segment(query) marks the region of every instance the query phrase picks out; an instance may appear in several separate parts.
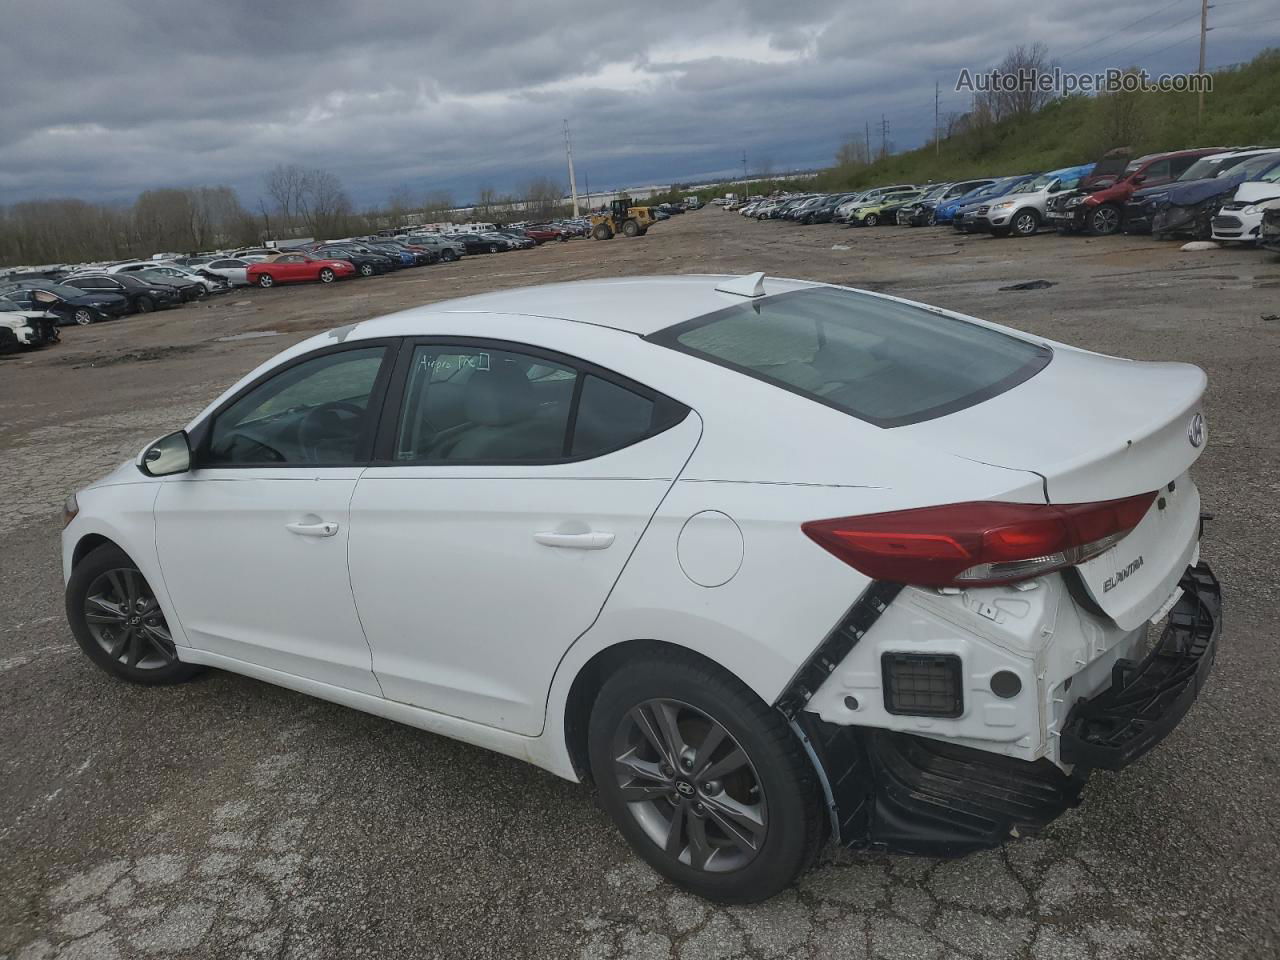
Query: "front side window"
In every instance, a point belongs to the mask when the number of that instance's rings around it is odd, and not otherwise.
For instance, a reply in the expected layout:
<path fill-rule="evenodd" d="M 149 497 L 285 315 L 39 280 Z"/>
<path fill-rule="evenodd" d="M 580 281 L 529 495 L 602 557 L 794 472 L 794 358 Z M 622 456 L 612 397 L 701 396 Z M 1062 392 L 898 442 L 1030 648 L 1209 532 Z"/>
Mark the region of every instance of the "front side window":
<path fill-rule="evenodd" d="M 1162 179 L 1170 176 L 1171 166 L 1171 160 L 1167 158 L 1152 163 L 1145 171 L 1145 175 L 1147 179 Z"/>
<path fill-rule="evenodd" d="M 211 430 L 206 465 L 351 464 L 366 458 L 374 412 L 369 405 L 386 349 L 379 346 L 320 355 L 296 364 L 253 388 L 216 415 Z"/>
<path fill-rule="evenodd" d="M 878 426 L 894 427 L 933 419 L 988 399 L 1030 378 L 1051 360 L 1050 349 L 971 322 L 943 316 L 933 311 L 868 294 L 832 288 L 817 288 L 781 294 L 736 306 L 660 331 L 646 339 L 719 364 L 837 409 Z"/>

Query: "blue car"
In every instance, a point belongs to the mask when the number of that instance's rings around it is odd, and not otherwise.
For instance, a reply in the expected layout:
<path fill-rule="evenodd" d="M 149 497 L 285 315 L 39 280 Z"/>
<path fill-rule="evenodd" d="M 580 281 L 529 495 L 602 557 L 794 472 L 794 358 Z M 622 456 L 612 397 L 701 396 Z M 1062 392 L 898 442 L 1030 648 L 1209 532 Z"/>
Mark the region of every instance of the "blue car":
<path fill-rule="evenodd" d="M 1011 190 L 1033 179 L 1037 174 L 1026 174 L 1002 178 L 989 186 L 977 189 L 937 207 L 936 223 L 950 222 L 957 231 L 967 231 L 966 218 L 971 216 L 973 210 L 990 200 L 1002 196 Z"/>

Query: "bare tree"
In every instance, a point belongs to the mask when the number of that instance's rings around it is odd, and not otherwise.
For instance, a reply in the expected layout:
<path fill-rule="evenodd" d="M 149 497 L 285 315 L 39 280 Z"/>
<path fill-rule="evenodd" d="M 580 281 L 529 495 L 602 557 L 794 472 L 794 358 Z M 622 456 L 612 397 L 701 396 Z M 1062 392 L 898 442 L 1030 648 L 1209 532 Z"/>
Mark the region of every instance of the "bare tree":
<path fill-rule="evenodd" d="M 452 195 L 448 191 L 436 189 L 428 192 L 423 199 L 422 206 L 425 217 L 429 220 L 444 220 L 456 205 Z"/>
<path fill-rule="evenodd" d="M 267 194 L 274 203 L 278 217 L 287 226 L 293 226 L 302 215 L 302 207 L 305 202 L 306 183 L 308 172 L 296 164 L 277 166 L 266 175 L 264 183 Z"/>
<path fill-rule="evenodd" d="M 1034 79 L 1047 74 L 1055 67 L 1048 57 L 1048 49 L 1043 43 L 1037 42 L 1029 46 L 1019 45 L 1009 51 L 995 69 L 997 73 L 1005 77 L 1015 77 L 1019 81 L 1008 89 L 997 89 L 977 94 L 975 100 L 985 108 L 995 122 L 1013 118 L 1023 118 L 1039 110 L 1053 100 L 1055 95 L 1052 89 L 1042 88 Z"/>
<path fill-rule="evenodd" d="M 413 195 L 407 185 L 401 184 L 391 190 L 388 199 L 387 213 L 391 226 L 395 227 L 401 225 L 408 214 L 414 211 Z"/>
<path fill-rule="evenodd" d="M 549 177 L 540 177 L 529 181 L 522 186 L 521 191 L 524 209 L 530 218 L 543 218 L 551 216 L 560 205 L 565 194 L 564 185 Z"/>
<path fill-rule="evenodd" d="M 1119 91 L 1100 95 L 1097 99 L 1099 119 L 1096 130 L 1099 139 L 1094 148 L 1100 152 L 1116 147 L 1134 144 L 1142 140 L 1147 118 L 1145 109 L 1146 99 L 1136 89 L 1131 91 Z M 1137 67 L 1130 67 L 1125 74 L 1137 74 Z"/>
<path fill-rule="evenodd" d="M 498 194 L 490 184 L 479 188 L 474 212 L 486 218 L 494 215 L 499 202 Z"/>
<path fill-rule="evenodd" d="M 865 141 L 861 138 L 850 136 L 837 148 L 835 159 L 837 167 L 851 167 L 864 166 L 869 163 Z"/>

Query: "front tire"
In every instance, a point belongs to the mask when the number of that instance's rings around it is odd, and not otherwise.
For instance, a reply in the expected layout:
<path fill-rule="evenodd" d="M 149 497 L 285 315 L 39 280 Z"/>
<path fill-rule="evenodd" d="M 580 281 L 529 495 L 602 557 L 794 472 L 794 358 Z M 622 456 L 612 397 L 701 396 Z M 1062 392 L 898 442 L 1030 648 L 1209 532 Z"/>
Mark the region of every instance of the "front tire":
<path fill-rule="evenodd" d="M 1121 227 L 1121 210 L 1113 204 L 1103 204 L 1096 208 L 1090 215 L 1088 223 L 1090 233 L 1095 236 L 1105 236 L 1117 233 Z"/>
<path fill-rule="evenodd" d="M 129 682 L 157 685 L 184 681 L 200 671 L 198 666 L 183 663 L 179 660 L 163 613 L 146 579 L 129 556 L 113 544 L 105 544 L 91 551 L 72 571 L 65 594 L 67 617 L 77 642 L 88 658 L 104 671 Z"/>
<path fill-rule="evenodd" d="M 145 295 L 139 297 L 136 302 L 136 311 L 141 314 L 153 312 L 156 306 L 150 297 Z"/>
<path fill-rule="evenodd" d="M 359 266 L 359 271 L 362 276 L 367 277 L 372 276 L 375 272 L 372 264 L 364 263 Z"/>
<path fill-rule="evenodd" d="M 328 284 L 334 282 L 336 275 L 332 269 L 329 268 L 325 268 L 320 271 L 318 279 L 321 283 Z"/>
<path fill-rule="evenodd" d="M 77 308 L 73 315 L 74 322 L 78 325 L 88 325 L 94 322 L 94 317 L 92 312 L 85 308 Z"/>
<path fill-rule="evenodd" d="M 495 254 L 499 252 L 499 248 L 497 244 L 490 243 L 487 249 L 490 254 Z"/>
<path fill-rule="evenodd" d="M 1039 215 L 1033 210 L 1023 210 L 1014 215 L 1010 228 L 1011 232 L 1020 237 L 1025 237 L 1033 235 L 1038 231 L 1040 220 Z"/>
<path fill-rule="evenodd" d="M 628 238 L 633 238 L 641 234 L 642 230 L 638 222 L 632 219 L 628 219 L 623 224 L 622 231 Z"/>
<path fill-rule="evenodd" d="M 457 260 L 457 256 L 452 249 L 446 249 L 441 252 L 441 260 L 444 262 L 453 262 Z"/>
<path fill-rule="evenodd" d="M 604 683 L 592 710 L 588 732 L 589 759 L 602 804 L 635 851 L 663 875 L 693 893 L 720 903 L 748 903 L 766 899 L 788 886 L 814 862 L 826 830 L 815 771 L 782 715 L 771 709 L 738 679 L 706 661 L 679 651 L 644 661 L 629 663 Z"/>
<path fill-rule="evenodd" d="M 867 214 L 862 221 L 863 225 L 867 227 L 874 227 L 878 225 L 879 221 L 879 217 L 875 214 Z"/>

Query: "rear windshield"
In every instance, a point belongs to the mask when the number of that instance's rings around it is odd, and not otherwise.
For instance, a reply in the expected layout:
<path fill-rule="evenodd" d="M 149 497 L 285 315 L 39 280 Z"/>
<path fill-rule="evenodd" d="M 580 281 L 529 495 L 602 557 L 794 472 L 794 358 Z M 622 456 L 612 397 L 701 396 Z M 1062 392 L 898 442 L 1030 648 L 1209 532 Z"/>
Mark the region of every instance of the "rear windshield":
<path fill-rule="evenodd" d="M 987 400 L 1030 378 L 1051 360 L 1050 349 L 979 325 L 873 295 L 834 288 L 817 288 L 786 293 L 737 305 L 652 334 L 646 339 L 718 364 L 804 396 L 881 427 L 894 427 L 930 420 Z"/>

